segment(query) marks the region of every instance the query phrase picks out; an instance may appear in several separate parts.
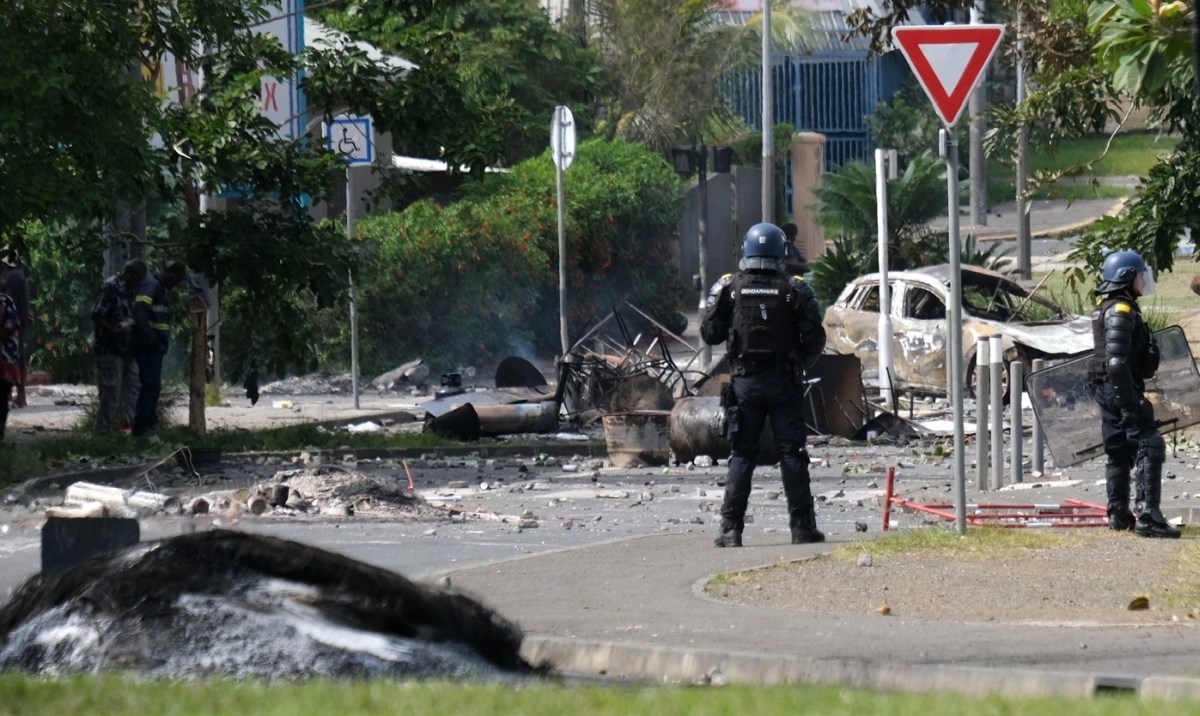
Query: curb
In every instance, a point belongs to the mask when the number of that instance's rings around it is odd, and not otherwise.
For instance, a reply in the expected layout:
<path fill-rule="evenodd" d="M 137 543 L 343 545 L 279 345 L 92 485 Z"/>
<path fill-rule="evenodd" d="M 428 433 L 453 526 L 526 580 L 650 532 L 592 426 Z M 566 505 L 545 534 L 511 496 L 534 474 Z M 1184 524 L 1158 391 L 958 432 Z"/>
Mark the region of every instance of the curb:
<path fill-rule="evenodd" d="M 1118 215 L 1129 200 L 1129 196 L 1114 200 L 1114 205 L 1101 216 L 1073 223 L 1031 232 L 1030 239 L 1052 239 L 1076 232 L 1091 225 L 1100 218 Z M 977 242 L 1016 241 L 1019 235 L 1015 232 L 1000 233 L 981 235 L 973 233 L 970 228 L 960 227 L 960 234 L 966 236 L 972 234 Z M 986 227 L 972 227 L 976 232 L 981 228 L 987 231 Z"/>
<path fill-rule="evenodd" d="M 1183 677 L 1143 677 L 1133 674 L 1094 674 L 1082 672 L 1057 672 L 1033 669 L 968 667 L 948 665 L 895 665 L 877 662 L 742 653 L 603 642 L 578 641 L 557 637 L 526 637 L 521 648 L 522 657 L 534 664 L 548 664 L 563 675 L 593 679 L 598 677 L 647 683 L 732 684 L 771 686 L 794 684 L 831 685 L 894 692 L 938 692 L 977 696 L 997 694 L 1025 697 L 1087 697 L 1124 693 L 1137 694 L 1140 699 L 1200 700 L 1200 679 Z"/>

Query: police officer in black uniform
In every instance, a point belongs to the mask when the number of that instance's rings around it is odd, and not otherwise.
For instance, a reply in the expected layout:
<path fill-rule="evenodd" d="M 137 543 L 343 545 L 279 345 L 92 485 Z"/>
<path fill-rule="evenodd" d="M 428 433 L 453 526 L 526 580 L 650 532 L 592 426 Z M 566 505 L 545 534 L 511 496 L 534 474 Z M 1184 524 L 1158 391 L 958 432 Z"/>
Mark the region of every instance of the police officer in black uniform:
<path fill-rule="evenodd" d="M 727 432 L 732 448 L 721 514 L 721 532 L 714 542 L 719 547 L 742 547 L 742 533 L 761 432 L 766 420 L 770 419 L 787 499 L 792 544 L 822 542 L 826 537 L 817 529 L 809 476 L 801 376 L 805 362 L 821 353 L 826 342 L 818 302 L 811 288 L 799 277 L 788 277 L 785 272 L 785 235 L 779 227 L 765 222 L 751 227 L 745 235 L 739 273 L 722 276 L 712 288 L 705 302 L 701 334 L 708 345 L 727 341 L 727 353 L 732 369 L 732 380 L 722 393 L 722 405 L 727 409 Z"/>
<path fill-rule="evenodd" d="M 1166 521 L 1160 510 L 1162 472 L 1165 459 L 1165 442 L 1157 428 L 1152 404 L 1145 398 L 1145 380 L 1155 374 L 1159 363 L 1159 349 L 1152 333 L 1141 316 L 1136 298 L 1154 293 L 1154 276 L 1140 254 L 1129 249 L 1108 254 L 1103 262 L 1102 279 L 1095 292 L 1101 300 L 1092 314 L 1094 346 L 1089 373 L 1089 388 L 1101 411 L 1103 444 L 1108 459 L 1106 473 L 1108 523 L 1111 529 L 1121 531 L 1132 529 L 1138 535 L 1156 538 L 1180 538 L 1181 532 Z M 1135 510 L 1131 512 L 1129 506 L 1131 469 L 1136 476 Z"/>

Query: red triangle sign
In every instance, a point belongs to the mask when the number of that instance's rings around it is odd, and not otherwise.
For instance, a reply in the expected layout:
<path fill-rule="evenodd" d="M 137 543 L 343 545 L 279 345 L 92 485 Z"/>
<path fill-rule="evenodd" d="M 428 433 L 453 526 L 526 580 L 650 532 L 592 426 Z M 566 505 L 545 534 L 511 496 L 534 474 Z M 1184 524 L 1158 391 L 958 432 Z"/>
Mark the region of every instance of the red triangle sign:
<path fill-rule="evenodd" d="M 893 28 L 892 36 L 942 120 L 949 127 L 953 127 L 961 115 L 969 97 L 998 47 L 1004 32 L 1004 25 L 959 25 L 949 24 L 938 26 L 906 26 Z"/>

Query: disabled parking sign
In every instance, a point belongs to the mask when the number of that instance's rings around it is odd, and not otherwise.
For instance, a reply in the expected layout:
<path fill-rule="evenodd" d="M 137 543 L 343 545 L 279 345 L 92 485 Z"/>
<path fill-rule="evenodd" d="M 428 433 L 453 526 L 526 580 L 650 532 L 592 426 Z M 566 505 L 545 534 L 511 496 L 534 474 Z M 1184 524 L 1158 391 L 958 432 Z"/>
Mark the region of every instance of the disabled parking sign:
<path fill-rule="evenodd" d="M 342 115 L 332 119 L 326 126 L 327 149 L 340 155 L 349 166 L 371 164 L 374 158 L 373 136 L 370 117 L 359 117 Z"/>

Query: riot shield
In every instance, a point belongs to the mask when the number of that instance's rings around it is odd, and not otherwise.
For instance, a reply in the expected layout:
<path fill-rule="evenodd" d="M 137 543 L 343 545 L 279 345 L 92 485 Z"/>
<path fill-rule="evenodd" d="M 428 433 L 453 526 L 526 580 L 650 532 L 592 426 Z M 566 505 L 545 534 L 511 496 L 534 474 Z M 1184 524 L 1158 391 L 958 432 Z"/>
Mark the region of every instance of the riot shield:
<path fill-rule="evenodd" d="M 1088 391 L 1087 365 L 1092 356 L 1088 355 L 1030 373 L 1025 380 L 1026 390 L 1045 437 L 1045 441 L 1056 467 L 1066 467 L 1103 455 L 1100 410 Z M 1200 376 L 1181 326 L 1172 326 L 1154 333 L 1160 349 L 1160 366 L 1155 376 L 1146 381 L 1146 398 L 1153 404 L 1155 417 L 1160 423 L 1159 431 L 1164 434 L 1200 423 Z"/>

